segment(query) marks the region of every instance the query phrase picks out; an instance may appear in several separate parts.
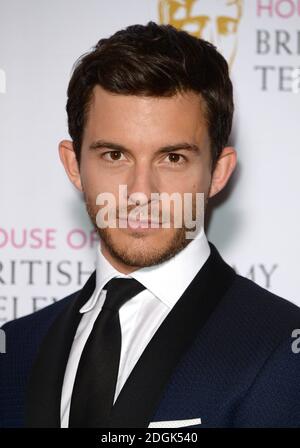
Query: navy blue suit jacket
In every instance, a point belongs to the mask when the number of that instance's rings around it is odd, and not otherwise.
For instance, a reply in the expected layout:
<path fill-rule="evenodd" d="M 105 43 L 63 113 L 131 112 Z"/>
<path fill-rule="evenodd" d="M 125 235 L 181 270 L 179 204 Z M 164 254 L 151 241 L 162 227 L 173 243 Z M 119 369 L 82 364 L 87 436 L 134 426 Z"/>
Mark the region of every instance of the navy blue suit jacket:
<path fill-rule="evenodd" d="M 200 427 L 300 427 L 300 355 L 292 351 L 292 331 L 300 326 L 300 308 L 260 287 L 253 282 L 239 275 L 223 260 L 215 247 L 210 243 L 211 253 L 207 261 L 158 329 L 135 366 L 120 393 L 112 409 L 109 428 L 146 428 L 152 422 L 176 420 L 201 419 Z M 80 318 L 78 310 L 89 298 L 95 287 L 95 271 L 81 290 L 37 312 L 4 325 L 7 339 L 7 352 L 0 355 L 0 427 L 60 427 L 60 400 L 64 374 L 69 353 Z"/>

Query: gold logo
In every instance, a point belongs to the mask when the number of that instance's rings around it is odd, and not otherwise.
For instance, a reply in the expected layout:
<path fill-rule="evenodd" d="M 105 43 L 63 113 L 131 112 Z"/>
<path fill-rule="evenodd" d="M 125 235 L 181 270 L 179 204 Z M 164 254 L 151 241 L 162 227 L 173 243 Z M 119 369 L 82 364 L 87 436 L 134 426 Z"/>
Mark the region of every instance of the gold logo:
<path fill-rule="evenodd" d="M 238 37 L 237 34 L 239 24 L 242 14 L 242 0 L 159 0 L 158 6 L 159 12 L 159 20 L 161 24 L 170 24 L 179 29 L 187 31 L 193 36 L 200 37 L 214 44 L 223 55 L 231 66 L 234 60 L 236 54 Z"/>

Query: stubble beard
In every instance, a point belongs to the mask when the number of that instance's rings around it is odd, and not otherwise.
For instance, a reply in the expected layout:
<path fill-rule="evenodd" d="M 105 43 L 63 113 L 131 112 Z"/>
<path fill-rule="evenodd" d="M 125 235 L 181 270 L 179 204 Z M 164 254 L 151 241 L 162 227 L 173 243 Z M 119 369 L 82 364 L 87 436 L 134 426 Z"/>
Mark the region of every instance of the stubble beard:
<path fill-rule="evenodd" d="M 150 267 L 164 262 L 172 258 L 187 246 L 193 240 L 186 238 L 186 233 L 191 230 L 183 226 L 179 228 L 164 228 L 157 230 L 161 235 L 160 239 L 162 243 L 160 247 L 152 247 L 148 242 L 148 237 L 138 232 L 131 231 L 131 237 L 124 237 L 129 240 L 125 243 L 116 242 L 113 236 L 115 231 L 120 232 L 119 228 L 99 228 L 95 219 L 99 209 L 88 197 L 84 192 L 83 194 L 87 212 L 96 231 L 102 242 L 106 247 L 112 257 L 118 261 L 129 266 L 140 267 Z M 193 202 L 193 216 L 195 211 Z"/>

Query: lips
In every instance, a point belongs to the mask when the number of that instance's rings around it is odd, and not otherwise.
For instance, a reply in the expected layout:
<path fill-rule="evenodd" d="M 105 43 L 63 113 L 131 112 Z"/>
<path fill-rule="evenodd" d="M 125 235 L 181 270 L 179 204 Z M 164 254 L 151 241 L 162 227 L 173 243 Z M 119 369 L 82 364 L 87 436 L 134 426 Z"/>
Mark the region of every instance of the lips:
<path fill-rule="evenodd" d="M 156 225 L 160 225 L 162 224 L 158 221 L 154 221 L 147 219 L 149 220 L 132 219 L 124 218 L 120 217 L 119 220 L 120 221 L 125 221 L 129 224 L 133 223 L 134 224 L 140 224 L 140 225 L 144 224 L 151 225 L 151 224 Z"/>

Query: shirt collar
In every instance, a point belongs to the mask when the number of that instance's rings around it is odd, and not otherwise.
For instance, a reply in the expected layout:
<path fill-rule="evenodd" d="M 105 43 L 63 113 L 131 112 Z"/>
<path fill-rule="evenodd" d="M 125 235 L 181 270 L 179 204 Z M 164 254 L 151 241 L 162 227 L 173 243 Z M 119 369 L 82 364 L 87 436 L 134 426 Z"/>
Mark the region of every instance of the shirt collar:
<path fill-rule="evenodd" d="M 171 309 L 181 296 L 206 261 L 210 254 L 210 249 L 203 227 L 196 238 L 192 240 L 187 246 L 174 256 L 168 260 L 162 263 L 153 266 L 141 268 L 127 275 L 120 272 L 111 265 L 102 253 L 100 244 L 97 248 L 96 267 L 96 287 L 93 295 L 80 310 L 81 314 L 91 310 L 97 302 L 101 291 L 107 282 L 114 277 L 133 278 L 140 282 L 147 289 L 166 305 Z"/>

